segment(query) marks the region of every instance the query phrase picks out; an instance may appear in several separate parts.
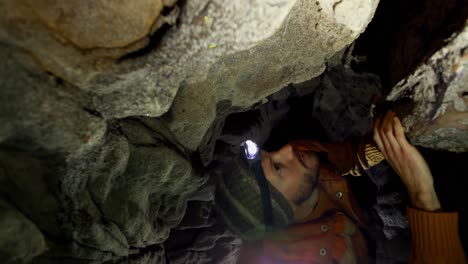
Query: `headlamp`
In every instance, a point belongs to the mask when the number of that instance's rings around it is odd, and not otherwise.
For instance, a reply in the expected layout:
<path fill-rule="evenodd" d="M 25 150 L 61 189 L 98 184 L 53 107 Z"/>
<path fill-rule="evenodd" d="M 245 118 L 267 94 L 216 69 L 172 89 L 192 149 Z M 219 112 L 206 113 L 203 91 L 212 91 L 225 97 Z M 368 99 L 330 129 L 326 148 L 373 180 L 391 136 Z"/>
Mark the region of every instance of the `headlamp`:
<path fill-rule="evenodd" d="M 249 160 L 254 160 L 259 156 L 260 152 L 257 144 L 254 142 L 250 140 L 245 140 L 241 145 L 245 155 L 245 158 Z"/>
<path fill-rule="evenodd" d="M 261 151 L 257 144 L 251 140 L 247 140 L 243 142 L 242 141 L 240 154 L 245 161 L 249 164 L 250 169 L 254 172 L 258 186 L 259 186 L 262 201 L 263 209 L 264 221 L 267 229 L 273 225 L 272 209 L 270 192 L 267 180 L 264 173 L 262 165 Z"/>

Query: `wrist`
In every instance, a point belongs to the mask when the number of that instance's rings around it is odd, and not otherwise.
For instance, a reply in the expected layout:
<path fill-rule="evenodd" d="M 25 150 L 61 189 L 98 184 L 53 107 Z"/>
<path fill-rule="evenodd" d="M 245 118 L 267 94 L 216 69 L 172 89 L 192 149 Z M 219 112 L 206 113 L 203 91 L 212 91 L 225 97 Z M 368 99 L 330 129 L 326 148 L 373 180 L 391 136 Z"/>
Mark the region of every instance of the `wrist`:
<path fill-rule="evenodd" d="M 424 210 L 427 211 L 433 211 L 440 210 L 441 206 L 434 188 L 430 189 L 432 190 L 427 190 L 416 192 L 411 193 L 410 196 L 412 206 L 418 209 Z"/>

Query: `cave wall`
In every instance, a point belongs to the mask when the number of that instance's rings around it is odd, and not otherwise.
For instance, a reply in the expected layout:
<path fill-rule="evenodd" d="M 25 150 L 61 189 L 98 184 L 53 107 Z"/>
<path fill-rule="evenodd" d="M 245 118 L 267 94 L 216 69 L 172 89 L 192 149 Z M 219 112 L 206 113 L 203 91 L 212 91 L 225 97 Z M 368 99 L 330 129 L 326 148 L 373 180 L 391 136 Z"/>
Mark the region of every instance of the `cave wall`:
<path fill-rule="evenodd" d="M 404 117 L 402 121 L 406 131 L 413 144 L 437 150 L 448 150 L 454 152 L 468 152 L 468 24 L 465 24 L 464 29 L 453 34 L 447 41 L 446 45 L 435 53 L 407 77 L 400 81 L 392 90 L 387 98 Z"/>
<path fill-rule="evenodd" d="M 229 113 L 246 110 L 265 101 L 266 97 L 278 91 L 289 83 L 299 83 L 316 77 L 324 71 L 329 60 L 355 40 L 371 20 L 378 4 L 377 0 L 311 1 L 302 0 L 292 1 L 267 0 L 245 1 L 201 0 L 197 1 L 145 0 L 132 1 L 131 5 L 107 0 L 66 2 L 48 1 L 8 0 L 0 2 L 0 9 L 4 15 L 0 19 L 0 188 L 0 260 L 4 263 L 181 263 L 191 259 L 196 263 L 235 261 L 235 251 L 241 241 L 226 230 L 218 227 L 208 218 L 213 192 L 202 166 L 211 160 L 215 139 L 220 133 L 224 119 Z M 193 238 L 192 247 L 180 251 L 183 235 Z M 171 238 L 171 230 L 180 236 Z M 210 230 L 196 231 L 210 225 Z"/>
<path fill-rule="evenodd" d="M 222 132 L 226 117 L 230 114 L 256 108 L 267 102 L 280 103 L 292 95 L 282 88 L 293 85 L 297 96 L 314 93 L 313 116 L 324 128 L 330 139 L 339 139 L 368 132 L 370 128 L 370 105 L 382 95 L 379 80 L 375 75 L 354 72 L 349 68 L 351 60 L 360 60 L 349 55 L 350 46 L 366 28 L 373 17 L 378 4 L 378 0 L 345 0 L 291 1 L 269 0 L 242 1 L 202 0 L 138 0 L 128 4 L 105 0 L 65 2 L 50 1 L 8 0 L 0 3 L 0 69 L 0 261 L 8 263 L 234 263 L 240 240 L 213 220 L 213 187 L 203 166 L 212 161 L 216 142 Z M 416 144 L 431 148 L 467 152 L 467 25 L 458 31 L 433 55 L 393 88 L 387 99 L 403 118 L 411 140 Z"/>

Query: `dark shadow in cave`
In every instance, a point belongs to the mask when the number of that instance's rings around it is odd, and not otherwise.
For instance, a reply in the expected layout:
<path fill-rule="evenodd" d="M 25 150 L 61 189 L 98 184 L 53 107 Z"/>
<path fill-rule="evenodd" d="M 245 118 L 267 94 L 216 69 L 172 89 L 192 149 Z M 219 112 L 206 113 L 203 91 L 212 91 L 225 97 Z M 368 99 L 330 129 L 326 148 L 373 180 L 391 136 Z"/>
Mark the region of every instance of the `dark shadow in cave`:
<path fill-rule="evenodd" d="M 316 120 L 312 112 L 315 92 L 311 94 L 302 97 L 288 98 L 287 100 L 288 104 L 292 106 L 286 116 L 271 132 L 270 136 L 263 146 L 265 150 L 270 151 L 277 150 L 292 140 L 311 139 L 317 140 L 323 142 L 328 142 L 330 140 L 325 131 L 318 120 Z"/>
<path fill-rule="evenodd" d="M 449 0 L 445 1 L 433 0 L 416 0 L 412 1 L 398 0 L 381 0 L 373 19 L 364 32 L 355 43 L 354 55 L 366 57 L 366 62 L 352 65 L 354 70 L 375 73 L 381 78 L 384 89 L 387 93 L 397 82 L 404 78 L 420 64 L 426 60 L 439 49 L 444 46 L 444 41 L 454 33 L 462 30 L 468 17 L 468 2 L 464 0 Z"/>
<path fill-rule="evenodd" d="M 468 160 L 468 152 L 462 153 L 457 153 L 445 151 L 440 151 L 423 148 L 418 148 L 425 158 L 428 163 L 434 178 L 434 184 L 442 206 L 447 211 L 459 211 L 459 219 L 460 237 L 466 253 L 468 251 L 468 205 L 466 202 L 466 188 L 468 185 L 468 167 L 466 163 Z"/>

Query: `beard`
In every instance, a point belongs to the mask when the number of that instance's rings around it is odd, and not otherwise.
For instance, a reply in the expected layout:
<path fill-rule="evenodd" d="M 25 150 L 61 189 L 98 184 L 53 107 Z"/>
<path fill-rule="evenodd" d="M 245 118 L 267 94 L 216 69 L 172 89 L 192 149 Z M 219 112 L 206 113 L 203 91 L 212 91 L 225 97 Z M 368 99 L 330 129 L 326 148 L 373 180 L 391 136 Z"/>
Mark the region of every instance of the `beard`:
<path fill-rule="evenodd" d="M 295 205 L 300 206 L 311 197 L 318 184 L 319 169 L 319 165 L 318 158 L 315 166 L 311 168 L 306 166 L 303 162 L 301 162 L 304 167 L 306 170 L 304 174 L 303 175 L 303 180 L 298 191 L 296 196 L 294 197 L 293 202 Z"/>

